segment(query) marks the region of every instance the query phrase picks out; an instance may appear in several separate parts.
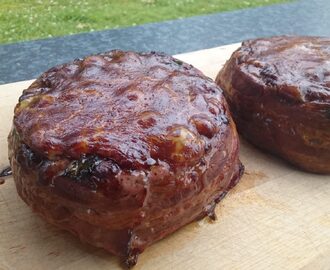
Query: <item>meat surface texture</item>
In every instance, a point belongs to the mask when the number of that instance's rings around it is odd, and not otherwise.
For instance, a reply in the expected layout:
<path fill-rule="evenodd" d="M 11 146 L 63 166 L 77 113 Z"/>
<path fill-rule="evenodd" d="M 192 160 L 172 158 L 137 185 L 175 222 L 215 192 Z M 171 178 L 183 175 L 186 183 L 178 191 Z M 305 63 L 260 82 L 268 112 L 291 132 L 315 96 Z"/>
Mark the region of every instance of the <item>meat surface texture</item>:
<path fill-rule="evenodd" d="M 240 48 L 234 52 L 230 59 L 219 73 L 215 82 L 224 89 L 224 94 L 228 102 L 239 132 L 249 141 L 255 145 L 279 156 L 304 170 L 317 173 L 330 173 L 330 39 L 318 37 L 296 37 L 280 36 L 268 38 L 245 41 Z"/>
<path fill-rule="evenodd" d="M 126 260 L 128 266 L 134 266 L 138 255 L 149 245 L 193 221 L 209 216 L 213 219 L 215 206 L 238 181 L 244 169 L 239 160 L 239 143 L 236 130 L 221 89 L 210 79 L 193 67 L 169 56 L 159 53 L 145 53 L 125 52 L 117 50 L 76 60 L 70 63 L 55 67 L 44 73 L 23 93 L 15 109 L 13 127 L 9 136 L 9 157 L 18 193 L 24 201 L 49 222 L 76 235 L 83 241 L 102 248 Z"/>

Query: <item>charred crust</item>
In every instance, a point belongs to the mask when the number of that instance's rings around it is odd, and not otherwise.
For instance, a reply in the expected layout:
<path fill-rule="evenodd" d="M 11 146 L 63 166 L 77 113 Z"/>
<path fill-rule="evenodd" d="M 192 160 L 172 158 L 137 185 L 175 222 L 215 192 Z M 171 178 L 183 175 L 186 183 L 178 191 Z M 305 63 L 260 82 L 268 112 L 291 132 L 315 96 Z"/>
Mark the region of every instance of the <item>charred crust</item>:
<path fill-rule="evenodd" d="M 163 54 L 126 52 L 118 50 L 78 60 L 53 68 L 44 74 L 24 92 L 21 101 L 15 109 L 14 130 L 9 137 L 10 160 L 18 193 L 31 207 L 48 221 L 79 236 L 83 241 L 102 248 L 125 259 L 126 266 L 131 267 L 136 264 L 138 256 L 145 248 L 191 222 L 207 215 L 214 219 L 214 207 L 219 198 L 217 194 L 225 193 L 236 178 L 239 168 L 238 152 L 239 148 L 237 134 L 221 90 L 208 78 L 195 68 Z"/>
<path fill-rule="evenodd" d="M 276 81 L 278 78 L 276 74 L 276 70 L 274 70 L 274 68 L 269 65 L 266 65 L 262 67 L 260 71 L 260 76 L 261 74 L 262 78 L 267 86 L 274 86 L 276 85 Z"/>
<path fill-rule="evenodd" d="M 75 160 L 71 162 L 64 172 L 63 176 L 76 180 L 74 181 L 82 182 L 85 180 L 90 178 L 94 172 L 96 167 L 101 163 L 101 161 L 98 157 L 94 156 L 89 156 L 83 155 L 79 160 Z"/>
<path fill-rule="evenodd" d="M 177 124 L 176 120 L 179 115 L 182 120 L 189 119 L 180 123 L 180 128 L 189 132 L 199 140 L 199 134 L 211 139 L 217 131 L 219 124 L 229 125 L 227 113 L 220 112 L 219 104 L 209 108 L 208 98 L 218 102 L 223 99 L 221 90 L 197 69 L 179 60 L 161 53 L 136 53 L 116 50 L 91 56 L 52 68 L 36 80 L 23 94 L 15 112 L 14 126 L 22 133 L 22 138 L 29 138 L 28 145 L 49 159 L 65 156 L 69 160 L 79 160 L 73 162 L 66 175 L 72 178 L 82 179 L 89 171 L 81 170 L 75 171 L 75 168 L 81 168 L 83 163 L 89 164 L 90 156 L 102 156 L 112 158 L 122 168 L 136 169 L 149 168 L 148 160 L 165 159 L 169 164 L 173 164 L 171 157 L 178 156 L 170 153 L 170 149 L 162 149 L 151 140 L 147 139 L 150 135 L 163 145 L 167 144 L 166 131 Z M 189 122 L 190 114 L 205 114 L 205 121 L 197 133 L 194 124 Z M 200 96 L 196 103 L 190 102 L 186 104 L 186 96 L 192 88 Z M 182 166 L 191 165 L 198 160 L 188 155 L 201 154 L 194 150 L 186 153 L 186 159 Z M 141 119 L 144 113 L 152 114 L 149 118 Z M 130 66 L 132 73 L 127 75 L 126 65 Z M 154 99 L 155 92 L 164 98 Z M 98 127 L 91 124 L 98 118 Z M 87 105 L 89 99 L 93 99 L 93 103 Z M 200 141 L 201 145 L 205 139 L 201 137 Z M 183 76 L 190 79 L 180 80 Z M 102 108 L 108 108 L 106 114 Z M 162 117 L 168 121 L 159 121 Z M 54 104 L 56 99 L 62 100 Z M 169 103 L 169 96 L 173 101 Z M 115 74 L 124 74 L 119 77 Z M 55 114 L 57 119 L 52 120 Z M 79 119 L 83 120 L 81 125 Z"/>
<path fill-rule="evenodd" d="M 66 177 L 74 181 L 92 189 L 97 189 L 98 185 L 103 183 L 106 179 L 119 173 L 120 169 L 118 165 L 113 161 L 109 159 L 102 159 L 97 156 L 89 156 L 83 155 L 79 160 L 75 160 L 70 163 L 61 176 Z"/>
<path fill-rule="evenodd" d="M 31 149 L 30 147 L 23 143 L 17 154 L 18 160 L 21 164 L 22 164 L 27 168 L 36 168 L 41 167 L 44 160 L 41 156 Z"/>

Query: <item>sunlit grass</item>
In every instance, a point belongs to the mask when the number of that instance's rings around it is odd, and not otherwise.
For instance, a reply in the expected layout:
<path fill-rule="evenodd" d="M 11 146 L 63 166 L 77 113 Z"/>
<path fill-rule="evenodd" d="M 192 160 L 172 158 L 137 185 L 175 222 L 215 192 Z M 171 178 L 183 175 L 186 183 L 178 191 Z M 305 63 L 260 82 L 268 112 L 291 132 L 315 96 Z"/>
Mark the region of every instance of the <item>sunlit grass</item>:
<path fill-rule="evenodd" d="M 132 26 L 145 23 L 192 16 L 194 15 L 211 13 L 284 2 L 286 0 L 251 0 L 247 1 L 235 0 L 80 0 L 76 1 L 72 0 L 0 0 L 0 43 L 9 43 L 19 41 L 51 37 L 77 33 L 114 28 L 125 26 Z"/>

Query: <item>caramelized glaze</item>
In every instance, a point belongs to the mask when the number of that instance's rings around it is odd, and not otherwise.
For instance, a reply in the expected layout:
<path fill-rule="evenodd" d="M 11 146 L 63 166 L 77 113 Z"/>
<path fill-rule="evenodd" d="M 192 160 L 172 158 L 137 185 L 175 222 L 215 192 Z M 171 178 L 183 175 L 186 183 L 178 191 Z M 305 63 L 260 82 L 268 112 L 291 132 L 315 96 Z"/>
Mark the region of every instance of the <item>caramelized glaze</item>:
<path fill-rule="evenodd" d="M 304 170 L 320 173 L 330 173 L 330 119 L 329 115 L 330 109 L 330 39 L 319 37 L 294 37 L 281 36 L 245 41 L 242 45 L 232 56 L 218 75 L 216 81 L 223 89 L 239 130 L 245 138 L 257 146 L 273 153 L 285 159 Z"/>
<path fill-rule="evenodd" d="M 81 240 L 103 248 L 114 254 L 125 257 L 127 266 L 135 265 L 137 257 L 146 247 L 192 221 L 208 215 L 214 219 L 214 206 L 242 176 L 243 168 L 238 158 L 239 145 L 236 130 L 221 90 L 208 78 L 191 66 L 164 54 L 113 51 L 88 57 L 50 69 L 35 81 L 23 94 L 15 109 L 14 123 L 9 139 L 9 155 L 18 192 L 25 202 L 48 221 L 79 236 Z"/>

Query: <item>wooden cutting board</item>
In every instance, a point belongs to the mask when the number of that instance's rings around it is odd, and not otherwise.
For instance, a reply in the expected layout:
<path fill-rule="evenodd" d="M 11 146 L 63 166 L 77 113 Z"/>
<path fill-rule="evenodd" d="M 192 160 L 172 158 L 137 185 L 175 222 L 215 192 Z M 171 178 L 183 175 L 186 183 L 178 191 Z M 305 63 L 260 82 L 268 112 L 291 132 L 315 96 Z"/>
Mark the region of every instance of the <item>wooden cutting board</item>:
<path fill-rule="evenodd" d="M 138 264 L 134 269 L 160 270 L 171 269 L 254 269 L 330 269 L 330 176 L 326 176 L 304 173 L 271 156 L 261 152 L 242 140 L 241 159 L 246 167 L 246 171 L 240 183 L 228 195 L 216 209 L 218 220 L 212 224 L 206 219 L 190 224 L 172 235 L 148 248 L 140 257 Z M 24 204 L 17 195 L 12 178 L 8 178 L 4 184 L 0 186 L 0 269 L 34 270 L 73 269 L 120 269 L 119 260 L 103 251 L 81 243 L 72 236 L 45 223 Z M 11 125 L 13 109 L 23 89 L 29 85 L 32 81 L 24 81 L 0 86 L 0 167 L 7 165 L 7 143 L 6 138 Z M 204 73 L 213 78 L 239 44 L 226 46 L 179 55 L 177 57 L 201 69 Z"/>

